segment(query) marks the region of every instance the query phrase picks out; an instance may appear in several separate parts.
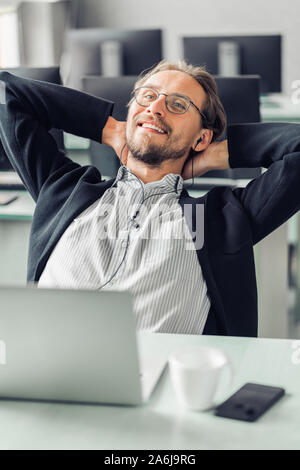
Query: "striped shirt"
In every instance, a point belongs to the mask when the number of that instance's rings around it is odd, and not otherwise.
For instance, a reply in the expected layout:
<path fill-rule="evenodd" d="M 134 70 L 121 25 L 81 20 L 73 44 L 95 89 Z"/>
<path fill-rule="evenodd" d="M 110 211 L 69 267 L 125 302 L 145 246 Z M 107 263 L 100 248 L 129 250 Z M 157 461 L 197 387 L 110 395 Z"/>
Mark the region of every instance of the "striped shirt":
<path fill-rule="evenodd" d="M 138 329 L 166 333 L 202 334 L 210 306 L 207 289 L 192 238 L 181 207 L 178 201 L 183 187 L 183 178 L 177 174 L 168 174 L 160 180 L 145 184 L 125 166 L 120 166 L 115 183 L 100 198 L 73 220 L 60 239 L 52 252 L 38 283 L 39 287 L 125 291 L 129 291 L 133 297 L 133 307 Z"/>

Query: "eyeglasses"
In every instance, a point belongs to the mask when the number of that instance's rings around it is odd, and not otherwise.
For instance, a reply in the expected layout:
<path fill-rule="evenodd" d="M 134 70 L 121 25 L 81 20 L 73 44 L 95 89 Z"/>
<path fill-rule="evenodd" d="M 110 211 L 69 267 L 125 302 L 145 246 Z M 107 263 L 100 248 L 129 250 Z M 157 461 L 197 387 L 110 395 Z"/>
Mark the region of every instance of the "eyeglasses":
<path fill-rule="evenodd" d="M 147 107 L 158 99 L 163 94 L 166 98 L 166 106 L 168 110 L 172 113 L 177 114 L 183 114 L 187 112 L 191 104 L 196 108 L 202 118 L 204 127 L 206 127 L 207 123 L 207 119 L 205 115 L 200 110 L 188 97 L 180 94 L 170 94 L 160 93 L 156 90 L 152 88 L 146 87 L 138 87 L 133 91 L 133 95 L 136 101 L 140 106 Z"/>

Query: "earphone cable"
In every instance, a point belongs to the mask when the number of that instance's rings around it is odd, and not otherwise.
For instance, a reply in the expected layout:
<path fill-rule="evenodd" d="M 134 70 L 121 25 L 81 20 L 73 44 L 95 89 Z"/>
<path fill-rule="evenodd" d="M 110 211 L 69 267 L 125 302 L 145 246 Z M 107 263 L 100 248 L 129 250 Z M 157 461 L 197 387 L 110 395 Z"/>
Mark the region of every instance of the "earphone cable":
<path fill-rule="evenodd" d="M 170 191 L 163 193 L 158 193 L 152 194 L 145 198 L 145 194 L 144 190 L 143 185 L 137 176 L 133 173 L 126 167 L 128 172 L 129 172 L 137 179 L 140 184 L 142 191 L 143 194 L 141 202 L 140 202 L 138 210 L 137 209 L 136 214 L 138 213 L 140 208 L 144 202 L 146 200 L 151 197 L 158 195 L 171 194 L 169 193 L 178 192 L 176 191 Z M 97 290 L 100 290 L 106 285 L 115 277 L 122 265 L 126 257 L 128 249 L 129 243 L 130 232 L 128 232 L 126 244 L 126 248 L 122 259 L 118 267 L 114 273 L 104 284 L 100 286 Z M 131 222 L 132 224 L 134 217 L 129 218 L 129 223 Z M 121 165 L 124 166 L 126 165 Z"/>

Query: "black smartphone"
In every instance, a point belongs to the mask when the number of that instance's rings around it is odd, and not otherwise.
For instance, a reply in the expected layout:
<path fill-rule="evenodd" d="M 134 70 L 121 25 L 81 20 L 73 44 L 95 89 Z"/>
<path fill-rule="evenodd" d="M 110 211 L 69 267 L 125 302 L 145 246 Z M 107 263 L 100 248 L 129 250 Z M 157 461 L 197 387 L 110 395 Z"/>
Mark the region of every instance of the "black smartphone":
<path fill-rule="evenodd" d="M 218 416 L 247 421 L 254 422 L 284 395 L 285 391 L 283 388 L 263 385 L 254 383 L 247 383 L 224 402 L 215 409 L 215 414 Z"/>

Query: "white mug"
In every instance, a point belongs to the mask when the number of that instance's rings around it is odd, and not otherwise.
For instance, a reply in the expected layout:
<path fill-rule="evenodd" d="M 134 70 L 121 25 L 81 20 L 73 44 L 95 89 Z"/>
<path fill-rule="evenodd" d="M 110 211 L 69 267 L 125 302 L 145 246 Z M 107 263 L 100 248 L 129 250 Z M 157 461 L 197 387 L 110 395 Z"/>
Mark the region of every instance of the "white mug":
<path fill-rule="evenodd" d="M 232 369 L 230 361 L 226 354 L 222 351 L 218 349 L 210 347 L 197 347 L 182 350 L 172 355 L 169 359 L 169 365 L 171 377 L 177 398 L 178 402 L 185 407 L 194 410 L 206 410 L 210 408 L 214 405 L 214 401 L 223 371 L 227 366 L 229 373 L 229 379 L 230 385 L 232 380 Z"/>

